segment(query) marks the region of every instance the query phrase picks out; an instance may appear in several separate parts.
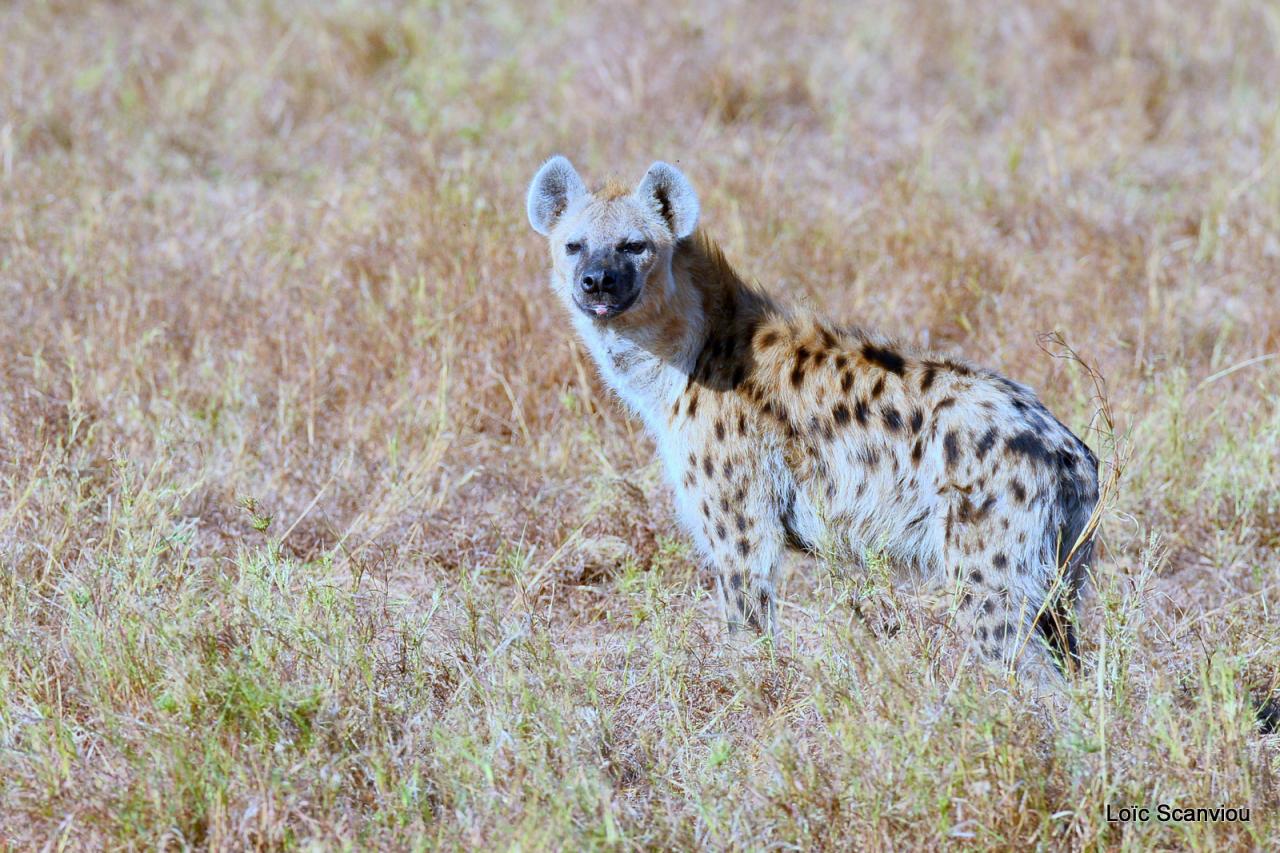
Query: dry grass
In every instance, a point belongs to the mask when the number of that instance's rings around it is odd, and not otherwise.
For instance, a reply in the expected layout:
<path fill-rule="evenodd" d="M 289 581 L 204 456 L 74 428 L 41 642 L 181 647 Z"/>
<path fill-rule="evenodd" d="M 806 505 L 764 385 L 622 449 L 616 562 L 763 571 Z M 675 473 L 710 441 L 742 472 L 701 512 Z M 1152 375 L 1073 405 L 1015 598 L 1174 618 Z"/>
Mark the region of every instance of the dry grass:
<path fill-rule="evenodd" d="M 1269 2 L 944 3 L 624 5 L 593 11 L 558 3 L 18 2 L 0 8 L 0 819 L 0 847 L 646 847 L 1274 847 L 1280 842 L 1277 739 L 1256 735 L 1244 691 L 1277 679 L 1280 548 L 1280 358 L 1280 277 L 1280 12 Z M 960 677 L 927 618 L 886 586 L 874 560 L 866 576 L 798 563 L 785 593 L 786 632 L 776 651 L 725 649 L 702 583 L 672 519 L 650 443 L 607 396 L 546 291 L 544 247 L 525 225 L 521 194 L 540 160 L 560 150 L 591 176 L 637 179 L 652 158 L 678 160 L 702 192 L 706 223 L 742 269 L 780 293 L 944 349 L 955 348 L 1033 385 L 1072 428 L 1090 431 L 1097 406 L 1088 374 L 1040 350 L 1037 334 L 1054 331 L 1106 375 L 1119 436 L 1133 453 L 1105 527 L 1107 560 L 1083 615 L 1088 668 L 1055 723 L 1012 691 Z M 1250 823 L 1105 824 L 1103 805 L 1250 805 Z"/>

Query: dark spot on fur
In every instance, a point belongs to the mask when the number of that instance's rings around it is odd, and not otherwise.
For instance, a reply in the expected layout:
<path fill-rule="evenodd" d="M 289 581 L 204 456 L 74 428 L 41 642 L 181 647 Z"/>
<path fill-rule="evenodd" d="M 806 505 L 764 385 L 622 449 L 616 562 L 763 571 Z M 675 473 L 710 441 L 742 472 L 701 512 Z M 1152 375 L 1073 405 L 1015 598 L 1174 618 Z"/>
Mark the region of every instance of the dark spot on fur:
<path fill-rule="evenodd" d="M 997 569 L 1002 569 L 1006 568 L 1008 563 L 1007 558 L 1002 552 L 998 552 L 992 557 L 993 566 Z"/>
<path fill-rule="evenodd" d="M 848 393 L 852 386 L 853 382 L 853 376 L 851 372 L 846 370 L 846 371 L 842 373 L 841 380 L 841 389 L 843 393 Z"/>
<path fill-rule="evenodd" d="M 872 399 L 878 399 L 884 391 L 884 379 L 882 376 L 877 379 L 872 388 L 871 395 Z"/>
<path fill-rule="evenodd" d="M 869 409 L 867 403 L 861 399 L 855 402 L 854 414 L 859 424 L 863 426 L 867 424 L 869 416 Z"/>
<path fill-rule="evenodd" d="M 738 417 L 737 426 L 738 435 L 745 436 L 747 432 L 745 413 L 740 413 Z"/>
<path fill-rule="evenodd" d="M 862 354 L 865 360 L 888 372 L 901 376 L 905 367 L 905 361 L 901 355 L 894 351 L 873 345 L 868 343 L 863 345 Z"/>
<path fill-rule="evenodd" d="M 723 441 L 725 437 L 725 429 L 722 420 L 716 419 L 714 426 L 714 431 L 717 441 Z"/>
<path fill-rule="evenodd" d="M 748 556 L 750 552 L 750 544 L 746 538 L 743 537 L 738 539 L 737 543 L 737 547 L 740 554 L 744 558 Z"/>
<path fill-rule="evenodd" d="M 953 397 L 945 397 L 934 406 L 933 415 L 936 417 L 939 412 L 956 404 L 957 400 Z"/>
<path fill-rule="evenodd" d="M 837 370 L 844 370 L 847 364 L 847 357 L 842 353 L 835 355 L 834 362 Z"/>
<path fill-rule="evenodd" d="M 888 406 L 883 409 L 881 414 L 887 428 L 892 432 L 898 432 L 902 427 L 902 421 L 898 411 L 895 407 Z"/>
<path fill-rule="evenodd" d="M 913 464 L 918 465 L 922 459 L 923 451 L 923 443 L 921 440 L 917 439 L 912 446 L 911 457 Z"/>
<path fill-rule="evenodd" d="M 1025 504 L 1027 496 L 1026 491 L 1022 483 L 1019 480 L 1015 479 L 1010 482 L 1010 487 L 1013 494 L 1018 501 Z"/>
<path fill-rule="evenodd" d="M 955 466 L 959 460 L 960 451 L 957 434 L 954 430 L 948 430 L 944 437 L 944 451 L 947 469 L 949 469 Z"/>
<path fill-rule="evenodd" d="M 731 587 L 735 590 L 741 589 L 742 583 L 742 577 L 740 573 L 734 571 L 730 578 Z"/>
<path fill-rule="evenodd" d="M 920 380 L 920 391 L 927 392 L 935 381 L 937 369 L 933 363 L 926 363 L 925 367 Z"/>
<path fill-rule="evenodd" d="M 687 417 L 692 418 L 696 413 L 698 405 L 698 394 L 696 388 L 691 392 L 686 409 L 686 413 Z"/>
<path fill-rule="evenodd" d="M 820 336 L 825 346 L 829 348 L 835 348 L 838 342 L 836 338 L 830 330 L 824 327 L 820 328 Z"/>
<path fill-rule="evenodd" d="M 975 448 L 975 455 L 980 462 L 989 451 L 998 437 L 998 432 L 995 427 L 990 427 L 979 440 Z"/>
<path fill-rule="evenodd" d="M 909 423 L 912 434 L 918 434 L 923 426 L 923 413 L 919 408 L 915 408 L 911 414 Z"/>
<path fill-rule="evenodd" d="M 975 504 L 966 494 L 962 499 L 957 509 L 957 520 L 963 523 L 970 524 L 979 521 L 989 513 L 995 502 L 995 495 L 990 495 L 980 504 Z M 978 545 L 979 550 L 984 549 L 984 543 L 979 540 Z"/>
<path fill-rule="evenodd" d="M 713 476 L 714 467 L 714 463 L 710 453 L 709 453 L 704 457 L 702 466 L 705 474 L 709 477 Z"/>
<path fill-rule="evenodd" d="M 1024 431 L 1008 439 L 1006 443 L 1007 452 L 1012 455 L 1021 455 L 1033 461 L 1047 464 L 1054 460 L 1054 456 L 1039 438 L 1033 433 L 1029 431 Z"/>
<path fill-rule="evenodd" d="M 723 523 L 717 523 L 715 530 L 717 538 L 721 540 L 724 540 L 726 536 L 726 531 Z"/>
<path fill-rule="evenodd" d="M 735 523 L 739 532 L 744 532 L 747 528 L 747 522 L 744 516 L 740 513 L 735 513 Z"/>
<path fill-rule="evenodd" d="M 850 419 L 850 412 L 846 404 L 842 402 L 836 405 L 832 411 L 832 416 L 836 425 L 841 426 L 847 425 Z"/>
<path fill-rule="evenodd" d="M 975 584 L 982 584 L 984 579 L 982 574 L 979 570 L 975 569 L 970 572 L 969 581 Z"/>
<path fill-rule="evenodd" d="M 763 333 L 760 337 L 758 342 L 760 347 L 765 348 L 772 346 L 778 341 L 778 334 L 771 330 Z"/>

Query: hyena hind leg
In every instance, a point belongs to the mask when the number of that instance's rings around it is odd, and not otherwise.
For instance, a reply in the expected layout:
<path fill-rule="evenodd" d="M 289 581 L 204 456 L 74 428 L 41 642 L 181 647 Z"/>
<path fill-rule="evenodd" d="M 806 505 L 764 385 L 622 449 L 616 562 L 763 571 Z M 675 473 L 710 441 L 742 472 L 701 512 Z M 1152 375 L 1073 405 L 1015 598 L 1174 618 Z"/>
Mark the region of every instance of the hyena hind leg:
<path fill-rule="evenodd" d="M 1083 507 L 1072 525 L 1064 526 L 1057 544 L 1058 577 L 1044 607 L 1037 616 L 1036 627 L 1050 648 L 1056 664 L 1065 675 L 1074 675 L 1080 671 L 1082 663 L 1074 618 L 1080 594 L 1086 585 L 1093 562 L 1097 532 L 1075 547 L 1076 538 L 1081 534 L 1092 510 L 1092 504 Z"/>
<path fill-rule="evenodd" d="M 1075 612 L 1076 589 L 1068 588 L 1051 596 L 1039 610 L 1036 616 L 1034 626 L 1048 650 L 1052 660 L 1060 673 L 1066 676 L 1073 676 L 1080 671 L 1082 663 L 1074 618 Z"/>
<path fill-rule="evenodd" d="M 961 637 L 969 645 L 978 661 L 1017 672 L 1022 679 L 1041 684 L 1059 682 L 1067 664 L 1059 663 L 1057 648 L 1045 625 L 1050 626 L 1054 636 L 1074 651 L 1074 628 L 1064 615 L 1051 607 L 1040 608 L 1045 597 L 1028 596 L 985 580 L 979 571 L 971 571 L 961 587 L 954 620 Z"/>

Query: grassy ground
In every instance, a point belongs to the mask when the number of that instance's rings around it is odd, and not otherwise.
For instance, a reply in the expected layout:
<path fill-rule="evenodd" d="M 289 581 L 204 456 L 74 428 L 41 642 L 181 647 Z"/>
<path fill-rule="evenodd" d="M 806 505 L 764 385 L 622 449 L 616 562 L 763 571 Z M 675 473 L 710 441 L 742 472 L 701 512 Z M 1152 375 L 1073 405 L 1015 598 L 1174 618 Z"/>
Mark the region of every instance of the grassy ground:
<path fill-rule="evenodd" d="M 1274 848 L 1280 841 L 1280 744 L 1253 731 L 1247 693 L 1277 679 L 1280 584 L 1280 11 L 1269 2 L 899 3 L 622 4 L 587 12 L 574 3 L 17 2 L 0 7 L 0 808 L 0 847 L 716 847 Z M 566 152 L 588 176 L 637 180 L 652 159 L 677 160 L 702 193 L 705 224 L 744 272 L 790 298 L 992 365 L 1030 384 L 1111 463 L 1127 448 L 1127 466 L 1105 523 L 1105 561 L 1082 615 L 1088 669 L 1056 714 L 959 670 L 929 615 L 870 571 L 796 562 L 785 590 L 784 633 L 775 650 L 726 648 L 702 579 L 675 525 L 650 442 L 605 393 L 545 287 L 545 246 L 526 226 L 522 193 L 539 162 Z M 1105 823 L 1105 805 L 1250 806 L 1249 823 Z M 1107 377 L 1117 440 L 1101 431 L 1089 376 L 1040 348 L 1038 334 L 1055 330 Z"/>

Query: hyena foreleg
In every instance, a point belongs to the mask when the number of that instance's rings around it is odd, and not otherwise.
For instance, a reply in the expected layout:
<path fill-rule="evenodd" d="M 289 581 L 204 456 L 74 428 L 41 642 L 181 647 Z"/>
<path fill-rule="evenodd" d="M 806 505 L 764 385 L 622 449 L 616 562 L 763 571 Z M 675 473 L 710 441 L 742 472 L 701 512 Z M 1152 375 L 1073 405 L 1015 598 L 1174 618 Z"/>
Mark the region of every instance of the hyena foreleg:
<path fill-rule="evenodd" d="M 745 416 L 735 417 L 730 413 L 707 413 L 703 440 L 689 443 L 676 475 L 684 486 L 681 490 L 684 517 L 716 578 L 717 595 L 730 633 L 744 627 L 772 636 L 777 626 L 777 594 L 785 537 L 775 489 L 778 478 L 767 453 L 754 452 L 743 440 L 749 432 Z"/>
<path fill-rule="evenodd" d="M 777 558 L 770 560 L 762 554 L 755 558 L 721 560 L 715 565 L 718 596 L 730 634 L 744 627 L 771 636 L 777 631 Z M 757 546 L 762 552 L 767 549 Z"/>

